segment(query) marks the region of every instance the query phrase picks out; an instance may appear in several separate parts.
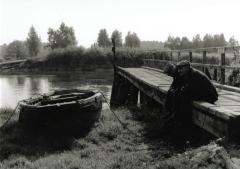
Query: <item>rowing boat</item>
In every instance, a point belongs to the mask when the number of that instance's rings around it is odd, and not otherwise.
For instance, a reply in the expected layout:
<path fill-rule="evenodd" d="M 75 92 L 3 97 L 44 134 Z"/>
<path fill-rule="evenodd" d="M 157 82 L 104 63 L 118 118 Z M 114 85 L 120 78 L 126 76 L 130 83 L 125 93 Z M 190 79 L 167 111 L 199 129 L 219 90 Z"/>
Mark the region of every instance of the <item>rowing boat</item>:
<path fill-rule="evenodd" d="M 20 102 L 20 107 L 19 122 L 25 126 L 32 127 L 41 126 L 47 127 L 51 127 L 69 129 L 77 129 L 81 128 L 88 127 L 94 123 L 99 118 L 102 107 L 102 96 L 100 92 L 96 91 L 86 90 L 72 89 L 68 90 L 67 89 L 63 90 L 56 90 L 52 92 L 41 95 L 35 96 L 29 99 L 24 100 Z"/>

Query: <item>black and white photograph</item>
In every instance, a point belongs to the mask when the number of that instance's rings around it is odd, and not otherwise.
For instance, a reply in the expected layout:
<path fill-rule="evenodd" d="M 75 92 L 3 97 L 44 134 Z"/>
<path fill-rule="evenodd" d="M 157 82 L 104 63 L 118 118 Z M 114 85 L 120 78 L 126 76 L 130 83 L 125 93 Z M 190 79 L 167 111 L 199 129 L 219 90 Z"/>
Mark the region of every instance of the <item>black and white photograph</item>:
<path fill-rule="evenodd" d="M 240 169 L 240 4 L 240 0 L 73 0 L 0 0 L 0 169 Z"/>

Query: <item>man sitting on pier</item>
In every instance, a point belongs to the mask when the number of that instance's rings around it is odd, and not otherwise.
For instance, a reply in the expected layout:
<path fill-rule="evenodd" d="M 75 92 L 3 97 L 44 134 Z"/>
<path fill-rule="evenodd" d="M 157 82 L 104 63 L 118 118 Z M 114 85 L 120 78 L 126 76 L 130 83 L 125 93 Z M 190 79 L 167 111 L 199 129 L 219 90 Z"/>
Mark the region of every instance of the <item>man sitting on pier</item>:
<path fill-rule="evenodd" d="M 191 111 L 192 113 L 192 101 L 196 100 L 197 101 L 205 101 L 210 103 L 214 103 L 218 98 L 218 94 L 215 88 L 212 83 L 206 75 L 202 72 L 191 67 L 190 62 L 183 60 L 178 63 L 174 68 L 173 81 L 171 86 L 168 92 L 166 100 L 166 107 L 170 112 L 174 113 L 175 117 L 183 122 L 185 122 L 189 123 L 193 120 L 191 118 L 192 116 Z"/>
<path fill-rule="evenodd" d="M 180 79 L 182 79 L 184 82 L 184 86 L 188 88 L 189 92 L 190 95 L 192 100 L 205 101 L 210 103 L 214 103 L 218 98 L 218 94 L 214 86 L 208 77 L 202 72 L 198 70 L 191 67 L 190 62 L 186 61 L 188 60 L 183 60 L 177 64 L 177 68 Z"/>
<path fill-rule="evenodd" d="M 169 63 L 165 66 L 164 71 L 164 73 L 173 78 L 173 81 L 167 93 L 165 102 L 165 106 L 167 110 L 172 114 L 168 115 L 170 116 L 176 111 L 173 109 L 178 109 L 178 103 L 177 105 L 178 99 L 178 94 L 180 89 L 183 84 L 183 83 L 179 77 L 178 72 L 176 65 L 172 64 L 173 63 Z"/>

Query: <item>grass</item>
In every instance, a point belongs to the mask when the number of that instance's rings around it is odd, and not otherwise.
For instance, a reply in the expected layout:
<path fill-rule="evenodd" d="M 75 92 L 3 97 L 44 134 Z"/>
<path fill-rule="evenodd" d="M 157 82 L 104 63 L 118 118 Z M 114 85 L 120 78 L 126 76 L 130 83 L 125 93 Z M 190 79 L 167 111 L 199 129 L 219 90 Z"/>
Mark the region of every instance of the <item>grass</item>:
<path fill-rule="evenodd" d="M 218 145 L 214 142 L 210 143 L 210 144 L 193 150 L 187 151 L 184 153 L 170 158 L 166 160 L 161 163 L 157 164 L 157 169 L 236 169 L 240 167 L 240 161 L 239 159 L 234 161 L 230 158 L 230 156 L 224 148 Z"/>
<path fill-rule="evenodd" d="M 142 164 L 138 162 L 146 159 L 150 156 L 134 151 L 139 147 L 140 141 L 138 138 L 133 138 L 127 132 L 123 130 L 121 125 L 117 122 L 115 118 L 109 110 L 105 109 L 100 119 L 99 123 L 96 124 L 95 128 L 84 137 L 80 138 L 75 138 L 67 136 L 55 135 L 53 136 L 30 132 L 23 129 L 16 121 L 12 121 L 3 128 L 0 133 L 0 167 L 3 168 L 58 168 L 58 169 L 65 168 L 118 168 L 118 166 L 123 166 L 120 168 L 129 168 L 136 165 L 141 166 Z M 140 124 L 135 123 L 128 126 L 135 132 L 139 132 L 141 129 Z M 122 120 L 127 120 L 125 118 L 129 112 L 123 109 L 116 111 L 119 115 L 123 114 Z M 127 122 L 129 123 L 130 119 L 128 118 Z"/>
<path fill-rule="evenodd" d="M 156 169 L 191 168 L 196 168 L 202 165 L 210 168 L 216 164 L 220 169 L 225 167 L 229 157 L 225 150 L 221 148 L 224 153 L 217 156 L 213 156 L 215 149 L 210 149 L 208 154 L 206 154 L 208 148 L 203 147 L 197 148 L 200 146 L 191 141 L 188 146 L 183 143 L 187 140 L 182 140 L 181 146 L 175 144 L 180 140 L 173 137 L 175 128 L 167 130 L 160 127 L 159 122 L 154 122 L 150 118 L 144 121 L 141 110 L 136 109 L 131 111 L 125 108 L 119 108 L 114 111 L 117 115 L 127 126 L 128 130 L 123 128 L 111 111 L 110 111 L 105 103 L 103 106 L 102 114 L 99 120 L 91 130 L 82 137 L 75 137 L 52 133 L 47 135 L 43 132 L 32 132 L 21 127 L 17 122 L 17 117 L 13 118 L 5 127 L 0 129 L 0 168 L 27 169 L 47 168 L 56 169 L 103 169 L 107 168 L 112 169 L 142 169 L 149 168 Z M 0 115 L 7 117 L 11 112 L 10 108 L 8 111 L 1 111 Z M 201 144 L 210 142 L 208 140 L 205 142 L 201 142 Z M 227 157 L 225 161 L 221 162 L 223 158 Z M 196 135 L 200 135 L 198 131 Z M 221 149 L 217 145 L 215 147 Z M 220 160 L 220 163 L 215 162 Z"/>

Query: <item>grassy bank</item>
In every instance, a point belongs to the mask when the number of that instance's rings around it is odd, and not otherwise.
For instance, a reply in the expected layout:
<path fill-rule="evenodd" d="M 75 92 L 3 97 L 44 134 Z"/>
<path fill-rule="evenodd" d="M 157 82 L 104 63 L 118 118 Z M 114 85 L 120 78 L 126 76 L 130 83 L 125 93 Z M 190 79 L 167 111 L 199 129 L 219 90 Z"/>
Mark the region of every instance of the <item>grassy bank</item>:
<path fill-rule="evenodd" d="M 140 117 L 141 112 L 137 110 L 131 111 L 121 108 L 114 111 L 122 121 L 127 124 L 127 129 L 122 126 L 113 114 L 104 103 L 102 114 L 99 121 L 91 131 L 84 136 L 78 138 L 59 134 L 50 134 L 25 131 L 16 121 L 17 117 L 13 118 L 5 127 L 0 130 L 0 168 L 27 169 L 47 168 L 56 169 L 90 169 L 94 168 L 103 169 L 107 168 L 114 169 L 129 169 L 136 168 L 141 169 L 150 168 L 154 169 L 195 168 L 213 169 L 214 168 L 223 169 L 230 168 L 233 164 L 237 164 L 239 155 L 239 151 L 235 151 L 231 153 L 235 158 L 235 163 L 231 162 L 230 157 L 225 148 L 219 146 L 213 142 L 208 145 L 202 147 L 192 142 L 184 144 L 184 140 L 173 139 L 173 132 L 170 128 L 167 132 L 162 130 L 158 123 L 154 123 L 149 121 L 142 121 Z M 12 110 L 0 111 L 1 118 L 6 119 Z M 209 140 L 206 142 L 201 142 L 202 145 L 207 144 L 211 141 Z M 176 142 L 183 141 L 181 146 Z M 198 132 L 195 136 L 200 134 Z"/>

